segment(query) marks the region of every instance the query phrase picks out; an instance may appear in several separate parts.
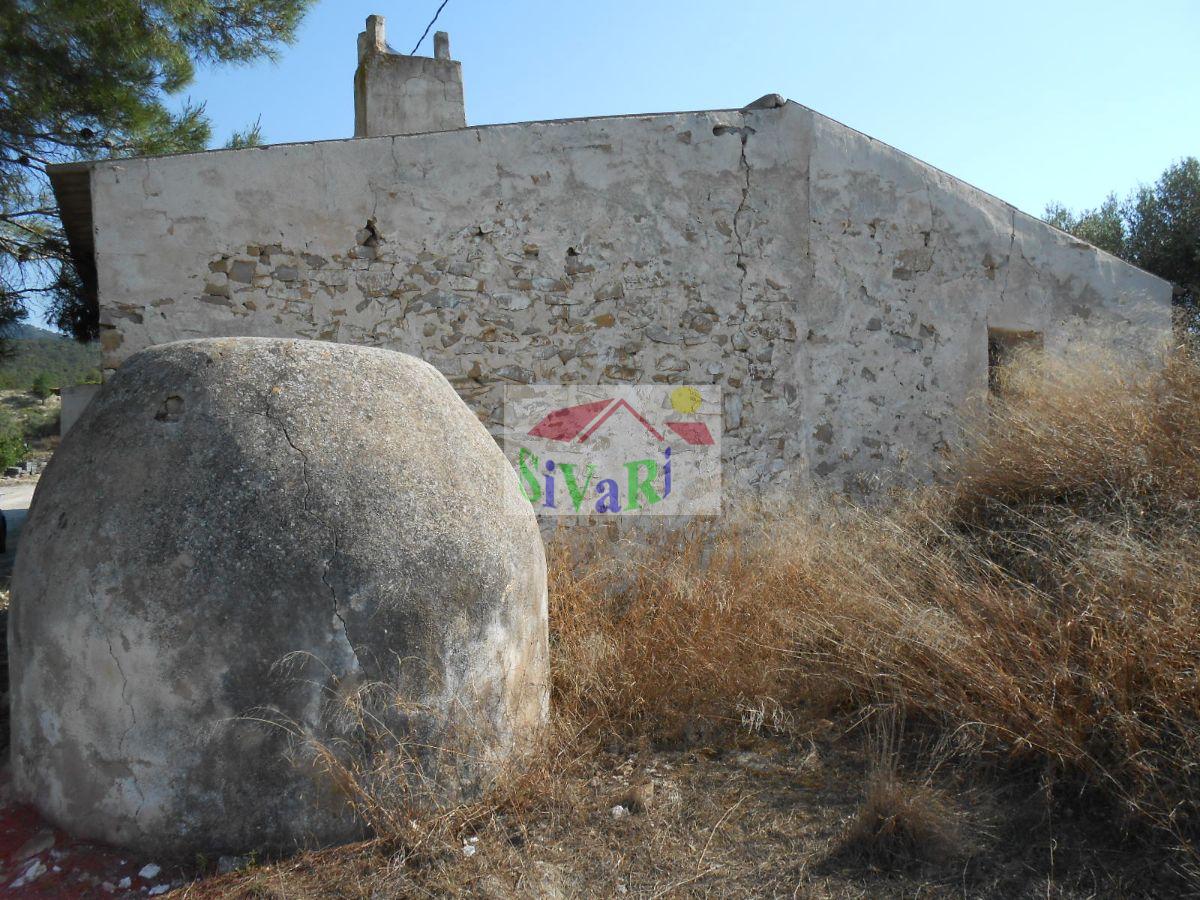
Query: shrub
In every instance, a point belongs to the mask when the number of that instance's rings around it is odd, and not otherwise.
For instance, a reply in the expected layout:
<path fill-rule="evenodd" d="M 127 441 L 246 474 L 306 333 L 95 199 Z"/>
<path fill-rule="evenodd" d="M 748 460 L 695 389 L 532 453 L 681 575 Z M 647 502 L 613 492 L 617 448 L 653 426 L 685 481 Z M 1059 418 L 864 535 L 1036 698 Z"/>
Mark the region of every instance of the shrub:
<path fill-rule="evenodd" d="M 30 391 L 34 396 L 43 401 L 51 395 L 52 391 L 52 387 L 49 376 L 44 372 L 40 372 L 35 377 L 30 387 Z"/>
<path fill-rule="evenodd" d="M 21 426 L 17 419 L 11 413 L 4 409 L 0 409 L 0 470 L 18 464 L 23 461 L 27 452 L 27 447 Z"/>

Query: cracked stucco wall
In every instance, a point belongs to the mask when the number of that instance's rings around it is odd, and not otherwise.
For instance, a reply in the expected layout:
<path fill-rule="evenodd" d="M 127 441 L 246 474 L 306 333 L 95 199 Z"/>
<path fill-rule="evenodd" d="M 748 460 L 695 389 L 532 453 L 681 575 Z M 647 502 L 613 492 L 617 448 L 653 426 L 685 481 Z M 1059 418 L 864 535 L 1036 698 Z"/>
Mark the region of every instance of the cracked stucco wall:
<path fill-rule="evenodd" d="M 546 122 L 96 164 L 92 180 L 103 345 L 108 368 L 148 345 L 182 338 L 223 335 L 296 336 L 385 347 L 420 356 L 440 369 L 494 433 L 500 426 L 503 383 L 714 383 L 723 388 L 726 496 L 752 488 L 810 486 L 858 492 L 897 472 L 925 478 L 938 453 L 953 441 L 963 412 L 987 390 L 987 328 L 1040 331 L 1052 353 L 1085 333 L 1121 339 L 1143 352 L 1169 333 L 1169 286 L 895 150 L 792 102 L 781 108 Z"/>

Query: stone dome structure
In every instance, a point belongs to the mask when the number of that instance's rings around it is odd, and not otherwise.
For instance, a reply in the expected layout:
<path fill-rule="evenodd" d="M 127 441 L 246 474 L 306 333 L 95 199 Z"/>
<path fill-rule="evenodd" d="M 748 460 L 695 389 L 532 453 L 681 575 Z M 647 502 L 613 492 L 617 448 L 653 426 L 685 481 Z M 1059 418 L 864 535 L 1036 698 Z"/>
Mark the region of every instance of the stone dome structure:
<path fill-rule="evenodd" d="M 65 440 L 42 478 L 18 552 L 9 632 L 13 774 L 17 795 L 74 834 L 163 855 L 294 847 L 353 839 L 365 828 L 328 768 L 372 766 L 407 754 L 451 792 L 467 791 L 544 723 L 548 699 L 545 557 L 535 518 L 502 452 L 440 373 L 414 357 L 383 350 L 300 340 L 229 338 L 160 344 L 133 356 L 111 377 Z M 436 748 L 466 744 L 470 753 L 443 757 Z"/>

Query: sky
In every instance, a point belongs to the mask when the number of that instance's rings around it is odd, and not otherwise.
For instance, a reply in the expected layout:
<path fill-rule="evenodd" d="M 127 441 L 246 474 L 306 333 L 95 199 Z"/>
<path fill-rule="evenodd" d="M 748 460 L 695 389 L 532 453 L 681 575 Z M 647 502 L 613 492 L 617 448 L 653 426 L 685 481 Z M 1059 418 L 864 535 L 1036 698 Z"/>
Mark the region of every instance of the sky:
<path fill-rule="evenodd" d="M 1053 200 L 1074 208 L 1096 206 L 1112 190 L 1120 195 L 1155 179 L 1173 160 L 1200 153 L 1200 0 L 1011 0 L 1004 4 L 943 0 L 861 0 L 855 3 L 775 0 L 628 2 L 449 0 L 434 29 L 450 32 L 452 57 L 462 61 L 468 125 L 583 116 L 740 107 L 766 93 L 777 92 L 926 161 L 1035 215 Z M 385 15 L 388 43 L 409 53 L 441 0 L 320 0 L 309 13 L 294 44 L 282 49 L 278 61 L 203 69 L 180 96 L 206 102 L 217 146 L 260 116 L 266 143 L 350 137 L 353 131 L 353 82 L 357 35 L 370 13 Z M 418 53 L 432 56 L 432 31 Z"/>

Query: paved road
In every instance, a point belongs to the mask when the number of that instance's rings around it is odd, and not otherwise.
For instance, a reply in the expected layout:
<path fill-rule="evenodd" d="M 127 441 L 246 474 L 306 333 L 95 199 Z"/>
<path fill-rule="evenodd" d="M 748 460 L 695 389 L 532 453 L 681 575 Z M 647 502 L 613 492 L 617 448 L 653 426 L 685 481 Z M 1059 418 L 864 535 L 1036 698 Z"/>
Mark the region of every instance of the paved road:
<path fill-rule="evenodd" d="M 21 529 L 24 524 L 29 506 L 38 482 L 35 480 L 7 481 L 0 482 L 0 507 L 7 523 L 7 551 L 0 555 L 0 579 L 7 580 L 11 572 Z"/>

